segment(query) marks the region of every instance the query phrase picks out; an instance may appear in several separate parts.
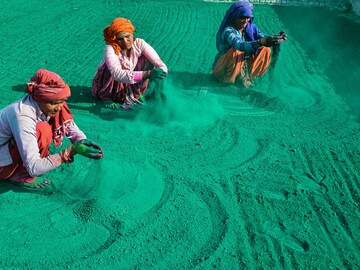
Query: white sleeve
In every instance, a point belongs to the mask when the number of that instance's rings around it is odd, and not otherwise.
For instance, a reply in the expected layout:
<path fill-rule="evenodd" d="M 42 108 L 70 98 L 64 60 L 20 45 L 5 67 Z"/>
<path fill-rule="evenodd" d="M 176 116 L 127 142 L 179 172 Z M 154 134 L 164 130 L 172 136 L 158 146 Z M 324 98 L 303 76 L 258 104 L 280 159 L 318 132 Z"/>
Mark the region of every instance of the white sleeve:
<path fill-rule="evenodd" d="M 37 139 L 36 130 L 36 123 L 35 119 L 24 115 L 20 115 L 13 119 L 10 123 L 10 127 L 20 154 L 22 160 L 26 169 L 30 176 L 38 176 L 43 174 L 61 165 L 61 159 L 59 154 L 52 155 L 42 158 L 40 156 Z"/>

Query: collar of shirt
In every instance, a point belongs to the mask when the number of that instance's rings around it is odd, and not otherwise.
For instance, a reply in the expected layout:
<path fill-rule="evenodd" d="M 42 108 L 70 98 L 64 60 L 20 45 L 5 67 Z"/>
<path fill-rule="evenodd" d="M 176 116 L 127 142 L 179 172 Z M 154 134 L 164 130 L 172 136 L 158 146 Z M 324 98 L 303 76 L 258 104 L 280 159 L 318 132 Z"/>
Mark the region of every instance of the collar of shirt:
<path fill-rule="evenodd" d="M 36 118 L 41 119 L 43 121 L 49 122 L 49 121 L 51 117 L 46 115 L 41 109 L 37 102 L 33 99 L 31 95 L 28 95 L 28 96 L 24 98 L 24 103 L 26 103 L 26 101 L 32 106 L 34 107 L 35 111 Z"/>

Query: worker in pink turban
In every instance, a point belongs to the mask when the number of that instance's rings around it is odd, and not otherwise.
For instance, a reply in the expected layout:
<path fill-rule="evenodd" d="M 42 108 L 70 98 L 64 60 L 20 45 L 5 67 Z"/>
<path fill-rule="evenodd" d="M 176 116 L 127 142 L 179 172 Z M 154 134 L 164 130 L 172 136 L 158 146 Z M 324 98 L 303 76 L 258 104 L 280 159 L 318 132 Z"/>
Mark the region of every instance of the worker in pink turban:
<path fill-rule="evenodd" d="M 2 157 L 0 161 L 0 180 L 8 180 L 13 183 L 29 188 L 41 188 L 49 184 L 49 180 L 37 177 L 59 166 L 63 163 L 72 162 L 74 155 L 79 154 L 90 158 L 99 159 L 103 157 L 101 148 L 95 143 L 87 139 L 85 134 L 78 128 L 73 119 L 73 116 L 66 102 L 71 93 L 68 85 L 56 73 L 40 68 L 27 84 L 25 90 L 28 95 L 0 110 L 0 156 Z M 51 142 L 56 146 L 61 145 L 64 136 L 70 139 L 72 144 L 64 150 L 56 154 L 50 154 L 49 149 Z"/>

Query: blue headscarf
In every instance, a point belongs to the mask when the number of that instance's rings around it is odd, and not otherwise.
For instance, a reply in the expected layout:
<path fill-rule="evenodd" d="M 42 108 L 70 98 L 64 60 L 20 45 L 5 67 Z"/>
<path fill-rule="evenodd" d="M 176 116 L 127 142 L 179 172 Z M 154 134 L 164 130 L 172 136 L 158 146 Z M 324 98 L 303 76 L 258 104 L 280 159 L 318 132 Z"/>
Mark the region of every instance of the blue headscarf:
<path fill-rule="evenodd" d="M 254 17 L 252 12 L 253 10 L 253 4 L 245 0 L 241 0 L 231 5 L 231 6 L 227 11 L 223 20 L 217 33 L 216 40 L 216 48 L 220 51 L 221 36 L 223 32 L 226 27 L 231 26 L 235 28 L 235 19 L 242 17 L 248 17 L 251 19 L 247 25 L 244 30 L 248 40 L 251 41 L 255 40 L 257 37 L 257 33 L 258 31 L 256 27 L 252 22 Z"/>

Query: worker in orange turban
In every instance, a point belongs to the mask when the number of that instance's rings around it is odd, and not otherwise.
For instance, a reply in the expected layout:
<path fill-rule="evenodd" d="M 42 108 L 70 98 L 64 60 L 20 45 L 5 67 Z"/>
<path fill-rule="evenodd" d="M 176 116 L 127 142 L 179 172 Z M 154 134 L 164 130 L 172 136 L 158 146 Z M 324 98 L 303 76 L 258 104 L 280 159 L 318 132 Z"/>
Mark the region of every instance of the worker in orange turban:
<path fill-rule="evenodd" d="M 114 109 L 118 109 L 122 108 L 126 110 L 130 109 L 134 106 L 143 104 L 147 100 L 155 99 L 155 93 L 159 94 L 158 98 L 165 100 L 163 92 L 163 80 L 167 75 L 168 71 L 167 67 L 153 47 L 142 38 L 134 37 L 135 28 L 131 21 L 125 18 L 114 18 L 110 25 L 103 29 L 103 34 L 106 45 L 104 49 L 104 56 L 97 68 L 97 70 L 92 82 L 92 94 L 96 99 L 100 99 L 106 108 Z"/>

